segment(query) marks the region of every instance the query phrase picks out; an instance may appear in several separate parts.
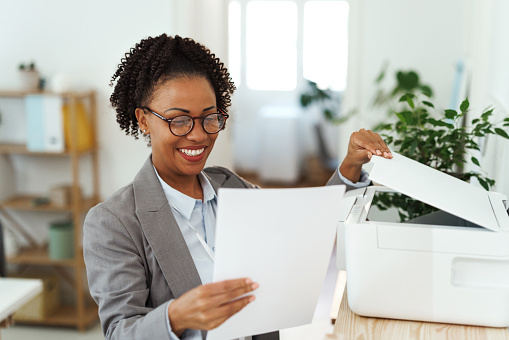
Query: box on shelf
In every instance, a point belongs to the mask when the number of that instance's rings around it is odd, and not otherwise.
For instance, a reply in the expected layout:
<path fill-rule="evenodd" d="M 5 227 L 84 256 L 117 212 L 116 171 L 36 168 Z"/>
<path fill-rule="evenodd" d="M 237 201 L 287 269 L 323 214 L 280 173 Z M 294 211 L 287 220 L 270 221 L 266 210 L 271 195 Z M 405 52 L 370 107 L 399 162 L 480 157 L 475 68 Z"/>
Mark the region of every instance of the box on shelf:
<path fill-rule="evenodd" d="M 15 274 L 10 277 L 38 279 L 42 280 L 43 284 L 43 291 L 40 293 L 18 310 L 14 315 L 15 321 L 39 321 L 43 320 L 54 313 L 58 307 L 59 299 L 59 289 L 57 276 L 51 275 L 19 274 Z"/>

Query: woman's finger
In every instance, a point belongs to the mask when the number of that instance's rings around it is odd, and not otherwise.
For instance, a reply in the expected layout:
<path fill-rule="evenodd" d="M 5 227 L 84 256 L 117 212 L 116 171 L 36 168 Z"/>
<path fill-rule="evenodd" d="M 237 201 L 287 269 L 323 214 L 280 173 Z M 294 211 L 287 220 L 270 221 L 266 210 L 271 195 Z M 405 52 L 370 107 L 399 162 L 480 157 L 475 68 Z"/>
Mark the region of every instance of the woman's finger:
<path fill-rule="evenodd" d="M 243 279 L 229 280 L 213 283 L 208 284 L 201 286 L 201 291 L 204 296 L 211 297 L 216 297 L 224 299 L 227 301 L 252 291 L 258 288 L 258 284 L 253 282 L 250 278 Z"/>
<path fill-rule="evenodd" d="M 220 294 L 211 295 L 205 298 L 204 305 L 208 308 L 214 308 L 223 305 L 227 304 L 233 300 L 237 299 L 241 296 L 251 292 L 258 288 L 260 286 L 256 283 L 251 283 L 251 285 L 247 287 L 242 287 L 229 291 L 224 292 Z"/>
<path fill-rule="evenodd" d="M 370 135 L 373 142 L 381 150 L 382 154 L 381 156 L 385 157 L 386 158 L 392 158 L 392 154 L 390 150 L 385 142 L 379 134 L 374 132 L 370 130 L 367 130 L 367 133 Z"/>
<path fill-rule="evenodd" d="M 354 148 L 358 150 L 366 150 L 373 154 L 378 154 L 377 152 L 377 148 L 372 139 L 365 129 L 362 129 L 352 134 L 352 143 Z"/>

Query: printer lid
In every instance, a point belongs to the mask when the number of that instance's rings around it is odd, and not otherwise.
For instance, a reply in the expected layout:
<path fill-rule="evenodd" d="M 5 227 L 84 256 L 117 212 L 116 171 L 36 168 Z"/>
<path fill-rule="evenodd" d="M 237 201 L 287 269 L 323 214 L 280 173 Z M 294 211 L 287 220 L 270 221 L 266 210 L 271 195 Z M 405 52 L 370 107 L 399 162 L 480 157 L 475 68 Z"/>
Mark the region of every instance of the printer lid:
<path fill-rule="evenodd" d="M 378 156 L 373 156 L 371 160 L 374 164 L 369 176 L 371 180 L 376 182 L 449 213 L 491 230 L 499 231 L 509 224 L 509 216 L 498 214 L 498 218 L 504 220 L 498 221 L 496 212 L 500 210 L 498 205 L 503 205 L 502 200 L 498 198 L 499 202 L 495 202 L 497 197 L 482 189 L 394 152 L 393 159 L 388 159 Z"/>

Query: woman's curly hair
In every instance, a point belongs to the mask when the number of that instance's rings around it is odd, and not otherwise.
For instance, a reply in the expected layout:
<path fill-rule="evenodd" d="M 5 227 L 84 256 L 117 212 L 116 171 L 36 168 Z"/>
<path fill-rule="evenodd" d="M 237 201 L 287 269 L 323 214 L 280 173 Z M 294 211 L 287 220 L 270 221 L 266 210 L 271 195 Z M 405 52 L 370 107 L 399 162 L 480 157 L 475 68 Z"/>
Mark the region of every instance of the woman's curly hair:
<path fill-rule="evenodd" d="M 173 37 L 163 34 L 156 37 L 149 37 L 141 41 L 125 55 L 111 79 L 110 87 L 117 81 L 109 101 L 116 112 L 117 121 L 122 130 L 138 139 L 139 128 L 135 113 L 136 108 L 147 106 L 155 87 L 159 82 L 183 77 L 202 76 L 209 80 L 215 92 L 217 108 L 225 112 L 231 104 L 231 95 L 235 89 L 234 85 L 224 64 L 207 48 L 191 39 L 178 36 Z"/>

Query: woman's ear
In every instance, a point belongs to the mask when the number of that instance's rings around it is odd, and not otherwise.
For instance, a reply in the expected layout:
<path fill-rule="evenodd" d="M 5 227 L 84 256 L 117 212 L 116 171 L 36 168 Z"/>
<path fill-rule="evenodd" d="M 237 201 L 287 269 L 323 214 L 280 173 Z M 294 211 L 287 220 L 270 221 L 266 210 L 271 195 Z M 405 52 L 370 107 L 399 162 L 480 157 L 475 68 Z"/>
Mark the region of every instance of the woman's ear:
<path fill-rule="evenodd" d="M 143 109 L 139 108 L 136 108 L 135 112 L 136 118 L 137 118 L 139 127 L 144 135 L 146 135 L 150 133 L 148 125 L 148 121 L 145 113 Z"/>

